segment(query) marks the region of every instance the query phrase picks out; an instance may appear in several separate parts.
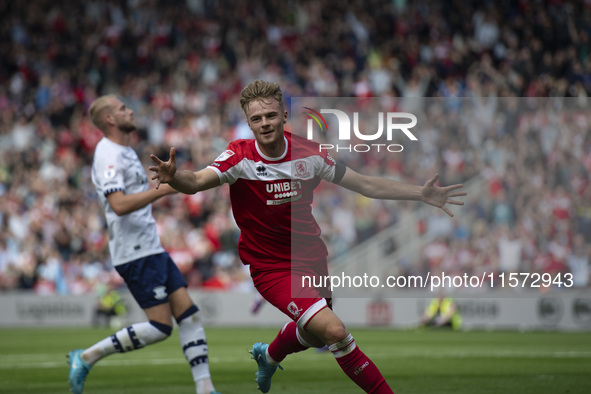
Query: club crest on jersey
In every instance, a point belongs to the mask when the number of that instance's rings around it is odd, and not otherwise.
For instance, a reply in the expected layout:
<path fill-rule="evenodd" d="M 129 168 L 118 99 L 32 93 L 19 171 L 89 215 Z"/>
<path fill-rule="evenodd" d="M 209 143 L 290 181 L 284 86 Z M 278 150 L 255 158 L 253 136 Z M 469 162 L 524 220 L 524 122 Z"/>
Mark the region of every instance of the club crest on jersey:
<path fill-rule="evenodd" d="M 226 160 L 235 154 L 234 152 L 230 150 L 226 150 L 217 157 L 214 161 L 224 161 Z"/>
<path fill-rule="evenodd" d="M 112 165 L 111 165 L 105 170 L 104 175 L 104 176 L 106 179 L 110 179 L 114 177 L 116 173 L 115 167 Z"/>
<path fill-rule="evenodd" d="M 165 299 L 167 296 L 167 294 L 165 286 L 158 286 L 153 289 L 154 297 L 154 298 L 158 300 Z"/>
<path fill-rule="evenodd" d="M 310 174 L 307 168 L 307 164 L 304 160 L 299 160 L 294 163 L 295 173 L 295 177 L 300 178 L 305 178 L 309 176 Z"/>
<path fill-rule="evenodd" d="M 288 304 L 287 308 L 290 313 L 295 317 L 298 318 L 302 310 L 301 308 L 298 308 L 294 301 L 292 301 Z"/>

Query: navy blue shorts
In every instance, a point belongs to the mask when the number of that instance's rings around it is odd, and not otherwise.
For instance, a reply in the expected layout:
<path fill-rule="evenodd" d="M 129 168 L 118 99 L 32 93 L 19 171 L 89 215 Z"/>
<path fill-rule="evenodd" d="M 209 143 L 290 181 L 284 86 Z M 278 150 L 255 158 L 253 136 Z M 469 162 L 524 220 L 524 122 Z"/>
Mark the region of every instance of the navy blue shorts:
<path fill-rule="evenodd" d="M 142 309 L 144 309 L 164 303 L 169 301 L 168 296 L 176 290 L 188 286 L 180 271 L 167 252 L 159 254 L 152 255 L 114 267 L 124 280 L 133 296 Z"/>

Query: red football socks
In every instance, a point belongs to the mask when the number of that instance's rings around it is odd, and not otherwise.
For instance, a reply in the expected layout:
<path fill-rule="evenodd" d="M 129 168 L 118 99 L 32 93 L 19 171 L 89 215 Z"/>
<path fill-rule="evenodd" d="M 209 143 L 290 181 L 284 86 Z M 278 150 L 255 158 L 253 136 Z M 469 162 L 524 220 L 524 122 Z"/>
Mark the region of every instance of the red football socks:
<path fill-rule="evenodd" d="M 338 363 L 348 377 L 367 393 L 376 394 L 393 394 L 393 392 L 376 366 L 356 345 L 351 334 L 347 338 L 328 347 L 335 357 Z M 281 362 L 287 355 L 305 350 L 308 346 L 303 345 L 298 338 L 297 331 L 297 324 L 292 321 L 284 326 L 268 347 L 269 356 L 277 363 Z"/>
<path fill-rule="evenodd" d="M 268 352 L 272 359 L 278 363 L 282 361 L 287 355 L 305 350 L 308 347 L 301 344 L 297 336 L 297 324 L 293 321 L 286 324 L 280 331 L 274 340 L 270 344 L 268 348 Z"/>
<path fill-rule="evenodd" d="M 393 392 L 374 363 L 357 347 L 351 335 L 349 335 L 346 339 L 330 346 L 329 348 L 335 357 L 338 363 L 345 373 L 352 380 L 367 393 L 378 394 L 393 394 Z"/>

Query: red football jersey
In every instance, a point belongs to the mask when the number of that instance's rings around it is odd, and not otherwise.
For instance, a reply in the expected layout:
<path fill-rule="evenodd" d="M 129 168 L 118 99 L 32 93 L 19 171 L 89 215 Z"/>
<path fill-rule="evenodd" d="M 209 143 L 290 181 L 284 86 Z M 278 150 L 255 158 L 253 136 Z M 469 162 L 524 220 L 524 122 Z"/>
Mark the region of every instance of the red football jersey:
<path fill-rule="evenodd" d="M 326 151 L 320 152 L 318 144 L 285 131 L 286 150 L 280 158 L 270 158 L 261 153 L 254 139 L 244 139 L 231 142 L 223 153 L 209 167 L 219 175 L 221 183 L 228 183 L 230 187 L 230 196 L 234 217 L 241 231 L 239 243 L 239 254 L 243 263 L 258 271 L 282 269 L 290 269 L 292 261 L 300 263 L 323 261 L 327 255 L 327 249 L 320 237 L 321 231 L 312 214 L 313 192 L 323 178 L 328 181 L 334 180 L 336 163 Z"/>

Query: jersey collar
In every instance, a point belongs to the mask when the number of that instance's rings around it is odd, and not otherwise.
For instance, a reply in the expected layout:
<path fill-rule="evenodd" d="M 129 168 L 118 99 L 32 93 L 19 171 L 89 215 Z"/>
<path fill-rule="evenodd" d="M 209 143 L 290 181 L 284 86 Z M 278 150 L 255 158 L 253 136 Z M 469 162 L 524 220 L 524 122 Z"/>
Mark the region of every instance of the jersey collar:
<path fill-rule="evenodd" d="M 287 154 L 288 150 L 288 141 L 286 137 L 284 135 L 285 146 L 285 150 L 281 156 L 279 157 L 274 157 L 276 158 L 269 157 L 263 154 L 259 148 L 257 141 L 255 139 L 255 146 L 258 153 L 262 158 L 268 161 L 279 161 L 285 158 Z"/>

